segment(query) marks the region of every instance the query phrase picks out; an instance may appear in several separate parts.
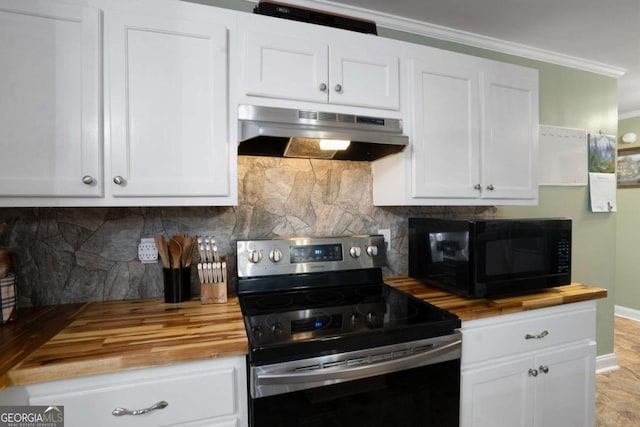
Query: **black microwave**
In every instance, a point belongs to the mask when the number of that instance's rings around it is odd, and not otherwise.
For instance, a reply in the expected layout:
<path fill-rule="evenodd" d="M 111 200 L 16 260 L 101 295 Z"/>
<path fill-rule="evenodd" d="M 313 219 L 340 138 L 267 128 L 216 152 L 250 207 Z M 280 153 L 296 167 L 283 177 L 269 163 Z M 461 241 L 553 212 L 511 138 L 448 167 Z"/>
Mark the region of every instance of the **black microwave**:
<path fill-rule="evenodd" d="M 466 297 L 475 298 L 509 295 L 570 284 L 571 280 L 571 255 L 572 223 L 571 219 L 510 219 L 460 220 L 436 218 L 409 218 L 409 275 L 418 280 Z"/>

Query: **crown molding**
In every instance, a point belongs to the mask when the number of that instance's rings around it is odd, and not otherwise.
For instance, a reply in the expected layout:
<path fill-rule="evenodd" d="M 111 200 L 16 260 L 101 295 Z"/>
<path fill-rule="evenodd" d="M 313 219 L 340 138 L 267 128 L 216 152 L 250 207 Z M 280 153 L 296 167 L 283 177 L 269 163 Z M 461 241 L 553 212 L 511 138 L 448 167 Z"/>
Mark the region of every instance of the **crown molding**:
<path fill-rule="evenodd" d="M 631 119 L 632 118 L 640 117 L 640 110 L 634 110 L 636 111 L 632 111 L 624 113 L 619 114 L 619 120 Z"/>
<path fill-rule="evenodd" d="M 626 69 L 602 63 L 538 48 L 441 26 L 408 18 L 402 17 L 353 6 L 341 4 L 326 0 L 284 0 L 287 4 L 330 12 L 375 21 L 377 25 L 382 27 L 475 47 L 568 67 L 581 70 L 618 78 L 625 74 Z M 258 0 L 245 0 L 256 4 Z"/>

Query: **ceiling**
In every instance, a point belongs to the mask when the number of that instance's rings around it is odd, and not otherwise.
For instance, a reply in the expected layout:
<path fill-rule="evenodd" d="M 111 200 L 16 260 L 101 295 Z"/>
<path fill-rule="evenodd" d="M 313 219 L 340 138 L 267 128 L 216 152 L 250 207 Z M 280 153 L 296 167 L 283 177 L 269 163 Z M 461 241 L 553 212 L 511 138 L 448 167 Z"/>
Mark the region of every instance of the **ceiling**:
<path fill-rule="evenodd" d="M 563 56 L 574 57 L 598 65 L 614 67 L 616 75 L 627 70 L 618 80 L 618 112 L 623 117 L 640 116 L 640 0 L 414 0 L 317 0 L 313 3 L 325 6 L 352 6 L 358 9 L 380 12 L 390 19 L 399 17 L 408 22 L 420 21 L 470 33 L 534 48 Z"/>

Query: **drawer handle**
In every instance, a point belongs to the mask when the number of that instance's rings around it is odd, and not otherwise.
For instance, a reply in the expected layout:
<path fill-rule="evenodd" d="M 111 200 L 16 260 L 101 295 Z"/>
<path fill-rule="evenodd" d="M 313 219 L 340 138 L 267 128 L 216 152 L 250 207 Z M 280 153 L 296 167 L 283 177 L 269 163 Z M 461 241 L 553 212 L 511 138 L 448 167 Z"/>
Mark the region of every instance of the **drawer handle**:
<path fill-rule="evenodd" d="M 539 368 L 539 371 L 543 373 L 543 374 L 547 374 L 549 371 L 549 367 L 545 365 L 541 365 Z"/>
<path fill-rule="evenodd" d="M 528 371 L 528 375 L 531 377 L 537 377 L 538 373 L 538 371 L 534 369 L 530 368 Z"/>
<path fill-rule="evenodd" d="M 135 410 L 129 410 L 125 408 L 117 408 L 112 411 L 112 415 L 117 416 L 132 415 L 137 416 L 135 415 L 140 415 L 148 413 L 152 411 L 163 409 L 168 406 L 168 402 L 164 401 L 160 401 L 151 406 L 147 408 Z"/>
<path fill-rule="evenodd" d="M 526 340 L 533 339 L 541 339 L 547 336 L 549 333 L 546 329 L 539 334 L 536 335 L 526 334 L 525 337 Z"/>

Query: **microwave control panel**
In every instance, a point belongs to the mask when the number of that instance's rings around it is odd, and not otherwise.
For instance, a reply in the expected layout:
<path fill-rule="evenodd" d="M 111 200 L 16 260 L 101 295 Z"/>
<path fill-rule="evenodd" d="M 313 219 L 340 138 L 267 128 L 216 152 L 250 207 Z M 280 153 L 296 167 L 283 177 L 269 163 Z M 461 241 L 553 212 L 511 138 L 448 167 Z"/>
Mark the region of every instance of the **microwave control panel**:
<path fill-rule="evenodd" d="M 570 240 L 566 239 L 560 239 L 557 244 L 557 258 L 558 256 L 557 271 L 559 273 L 567 273 L 571 271 L 571 254 L 570 252 L 571 244 Z"/>

